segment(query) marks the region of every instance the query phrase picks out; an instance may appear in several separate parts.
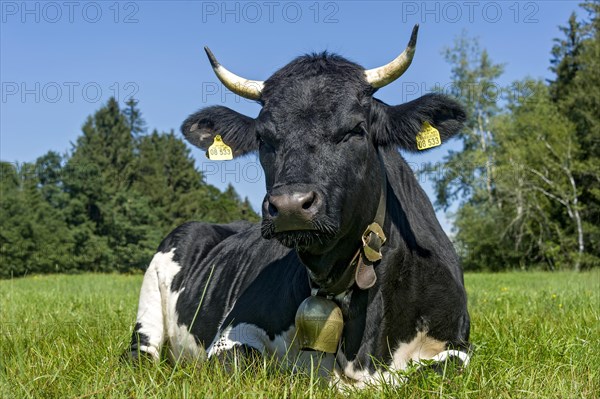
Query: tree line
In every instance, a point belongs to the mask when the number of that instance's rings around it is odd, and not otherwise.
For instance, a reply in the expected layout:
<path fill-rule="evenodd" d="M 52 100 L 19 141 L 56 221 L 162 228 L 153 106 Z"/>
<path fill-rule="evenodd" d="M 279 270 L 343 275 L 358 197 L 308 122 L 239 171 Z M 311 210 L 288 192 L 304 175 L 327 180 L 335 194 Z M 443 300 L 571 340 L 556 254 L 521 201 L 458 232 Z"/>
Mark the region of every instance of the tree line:
<path fill-rule="evenodd" d="M 488 52 L 464 34 L 444 54 L 452 68 L 452 94 L 462 100 L 469 113 L 466 127 L 460 136 L 464 148 L 446 156 L 442 165 L 443 171 L 435 181 L 436 206 L 441 209 L 458 206 L 454 216 L 454 239 L 466 270 L 493 270 L 541 268 L 549 270 L 564 269 L 582 270 L 600 265 L 600 70 L 599 1 L 590 1 L 580 5 L 585 18 L 580 20 L 574 12 L 561 29 L 562 37 L 555 39 L 549 67 L 554 78 L 545 82 L 528 78 L 515 82 L 501 97 L 496 82 L 503 72 L 504 65 L 492 61 Z M 441 165 L 430 165 L 424 173 L 431 173 Z"/>
<path fill-rule="evenodd" d="M 7 278 L 36 273 L 69 273 L 86 271 L 103 272 L 132 272 L 146 267 L 162 238 L 177 225 L 192 220 L 221 223 L 240 219 L 259 220 L 246 198 L 242 201 L 231 185 L 223 192 L 204 182 L 202 173 L 197 170 L 186 144 L 172 132 L 160 133 L 155 130 L 148 134 L 140 111 L 132 98 L 122 110 L 115 99 L 111 98 L 107 103 L 85 121 L 82 132 L 67 155 L 51 151 L 38 158 L 35 162 L 14 163 L 0 162 L 0 218 L 2 222 L 0 233 L 0 277 Z"/>
<path fill-rule="evenodd" d="M 493 62 L 488 52 L 464 33 L 444 55 L 452 67 L 450 93 L 462 101 L 469 112 L 466 127 L 459 136 L 463 149 L 448 153 L 441 165 L 430 164 L 423 174 L 443 170 L 434 181 L 437 209 L 455 208 L 453 238 L 466 270 L 565 269 L 580 270 L 600 266 L 600 69 L 599 0 L 582 3 L 583 20 L 571 15 L 551 51 L 550 68 L 554 79 L 543 81 L 527 78 L 513 83 L 501 96 L 496 82 L 502 76 L 504 65 Z M 190 220 L 222 223 L 241 219 L 258 220 L 247 199 L 242 200 L 231 186 L 223 192 L 204 182 L 184 142 L 172 133 L 148 132 L 140 111 L 131 99 L 122 110 L 113 98 L 87 120 L 71 151 L 65 155 L 51 151 L 31 163 L 0 163 L 0 277 L 20 276 L 32 273 L 113 272 L 129 272 L 145 268 L 160 240 L 175 226 Z"/>

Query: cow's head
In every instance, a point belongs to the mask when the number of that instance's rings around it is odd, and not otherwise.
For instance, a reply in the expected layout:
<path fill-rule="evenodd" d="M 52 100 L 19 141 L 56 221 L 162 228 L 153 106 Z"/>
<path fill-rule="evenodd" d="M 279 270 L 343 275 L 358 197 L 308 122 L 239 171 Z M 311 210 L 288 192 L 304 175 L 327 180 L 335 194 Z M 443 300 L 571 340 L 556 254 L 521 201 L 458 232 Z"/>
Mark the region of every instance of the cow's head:
<path fill-rule="evenodd" d="M 215 73 L 226 87 L 244 97 L 259 101 L 263 108 L 256 119 L 242 115 L 226 107 L 216 106 L 205 108 L 190 116 L 182 125 L 182 132 L 190 142 L 203 149 L 212 145 L 215 134 L 219 134 L 237 156 L 257 151 L 266 176 L 266 194 L 262 209 L 262 233 L 265 238 L 275 238 L 288 247 L 295 247 L 305 263 L 325 272 L 339 258 L 327 256 L 332 252 L 347 254 L 355 252 L 362 232 L 373 220 L 380 196 L 383 173 L 377 154 L 378 147 L 394 147 L 416 151 L 416 137 L 425 121 L 437 128 L 443 140 L 455 134 L 461 126 L 466 114 L 458 103 L 442 95 L 427 95 L 405 104 L 390 106 L 372 97 L 375 91 L 398 78 L 410 65 L 415 50 L 418 26 L 414 27 L 407 49 L 388 65 L 368 70 L 339 56 L 325 53 L 302 56 L 289 63 L 264 82 L 244 79 L 226 70 L 207 48 L 207 53 Z"/>

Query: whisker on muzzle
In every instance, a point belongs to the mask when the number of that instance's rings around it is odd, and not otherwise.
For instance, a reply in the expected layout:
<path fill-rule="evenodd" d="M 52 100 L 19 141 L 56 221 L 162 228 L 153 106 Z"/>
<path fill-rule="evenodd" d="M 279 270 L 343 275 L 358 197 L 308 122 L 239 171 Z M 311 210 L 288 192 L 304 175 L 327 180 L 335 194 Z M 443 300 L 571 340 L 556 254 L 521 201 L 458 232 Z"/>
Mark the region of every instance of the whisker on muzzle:
<path fill-rule="evenodd" d="M 293 248 L 297 250 L 301 250 L 307 248 L 316 243 L 323 245 L 334 238 L 338 230 L 335 225 L 327 220 L 315 220 L 311 222 L 312 229 L 277 232 L 272 221 L 265 218 L 261 225 L 261 230 L 262 236 L 266 239 L 270 239 L 275 238 L 283 245 L 289 248 Z"/>

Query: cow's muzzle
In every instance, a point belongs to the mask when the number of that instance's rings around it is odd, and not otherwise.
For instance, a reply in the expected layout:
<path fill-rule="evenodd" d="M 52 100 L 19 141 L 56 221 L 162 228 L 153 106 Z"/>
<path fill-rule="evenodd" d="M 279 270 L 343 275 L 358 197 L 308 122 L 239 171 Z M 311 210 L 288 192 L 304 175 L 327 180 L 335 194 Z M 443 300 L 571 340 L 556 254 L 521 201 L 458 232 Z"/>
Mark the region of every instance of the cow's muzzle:
<path fill-rule="evenodd" d="M 310 230 L 314 229 L 314 225 L 313 221 L 323 208 L 323 202 L 319 195 L 313 191 L 308 192 L 294 192 L 289 194 L 267 195 L 263 204 L 263 215 L 265 219 L 270 219 L 275 233 L 294 231 Z"/>
<path fill-rule="evenodd" d="M 267 195 L 263 203 L 263 219 L 261 229 L 263 237 L 267 239 L 275 238 L 285 246 L 299 250 L 307 250 L 315 246 L 328 246 L 337 233 L 336 225 L 325 214 L 324 198 L 315 191 L 304 191 L 296 190 L 289 193 L 276 191 Z"/>

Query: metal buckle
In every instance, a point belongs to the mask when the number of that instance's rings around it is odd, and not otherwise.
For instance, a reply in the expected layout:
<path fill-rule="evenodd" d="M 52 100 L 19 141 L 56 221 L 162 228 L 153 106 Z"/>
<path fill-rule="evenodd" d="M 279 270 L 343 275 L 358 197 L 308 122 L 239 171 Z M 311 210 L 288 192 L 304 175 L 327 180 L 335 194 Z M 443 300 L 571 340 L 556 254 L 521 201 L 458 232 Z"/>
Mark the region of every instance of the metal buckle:
<path fill-rule="evenodd" d="M 386 243 L 386 237 L 381 227 L 378 223 L 374 222 L 369 225 L 366 229 L 362 236 L 363 248 L 363 252 L 365 256 L 370 262 L 374 262 L 378 261 L 382 258 L 381 247 Z"/>

